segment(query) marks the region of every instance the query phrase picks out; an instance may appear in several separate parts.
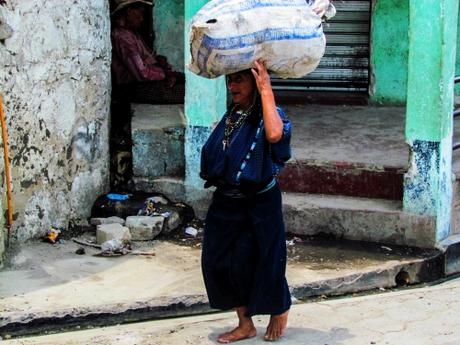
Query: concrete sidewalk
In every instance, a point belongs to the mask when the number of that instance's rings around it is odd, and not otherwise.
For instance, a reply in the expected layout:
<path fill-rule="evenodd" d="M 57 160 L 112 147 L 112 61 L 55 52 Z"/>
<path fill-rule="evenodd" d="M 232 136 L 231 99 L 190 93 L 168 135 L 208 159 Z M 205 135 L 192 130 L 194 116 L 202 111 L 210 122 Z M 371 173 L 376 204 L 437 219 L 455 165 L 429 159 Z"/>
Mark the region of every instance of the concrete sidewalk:
<path fill-rule="evenodd" d="M 460 345 L 460 298 L 460 278 L 435 286 L 373 295 L 297 305 L 293 306 L 290 316 L 289 327 L 284 338 L 278 344 L 305 345 L 365 345 L 370 344 L 403 345 Z M 4 345 L 74 345 L 81 344 L 106 345 L 155 345 L 216 344 L 216 339 L 219 333 L 229 330 L 235 325 L 235 316 L 232 312 L 210 315 L 172 319 L 66 333 L 47 336 L 5 341 Z M 262 339 L 268 318 L 264 316 L 254 318 L 259 333 L 256 338 L 239 342 L 236 344 L 267 344 Z"/>
<path fill-rule="evenodd" d="M 75 251 L 79 246 L 72 242 L 54 245 L 46 243 L 32 243 L 22 248 L 13 259 L 12 266 L 0 272 L 0 336 L 11 335 L 15 336 L 85 325 L 104 326 L 128 322 L 136 322 L 174 316 L 180 316 L 210 312 L 201 274 L 199 238 L 186 245 L 163 241 L 145 242 L 140 249 L 156 252 L 155 256 L 130 256 L 110 258 L 91 256 L 98 251 L 87 247 L 85 255 L 76 255 Z M 412 283 L 437 279 L 428 275 L 440 273 L 438 252 L 343 241 L 296 240 L 288 241 L 288 262 L 287 275 L 292 295 L 298 299 L 307 299 L 313 296 L 348 294 L 367 290 L 393 287 L 398 284 L 398 279 Z"/>

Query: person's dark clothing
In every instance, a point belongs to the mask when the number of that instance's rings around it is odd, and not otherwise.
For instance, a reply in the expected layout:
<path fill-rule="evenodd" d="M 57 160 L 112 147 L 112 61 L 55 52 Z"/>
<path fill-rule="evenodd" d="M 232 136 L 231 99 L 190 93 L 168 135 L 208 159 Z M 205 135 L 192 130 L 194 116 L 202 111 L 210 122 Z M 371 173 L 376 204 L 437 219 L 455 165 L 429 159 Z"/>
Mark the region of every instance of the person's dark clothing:
<path fill-rule="evenodd" d="M 291 304 L 290 294 L 285 276 L 286 260 L 285 232 L 282 213 L 281 194 L 275 178 L 290 156 L 290 145 L 291 127 L 282 110 L 277 108 L 284 124 L 283 138 L 273 145 L 266 140 L 260 107 L 247 118 L 245 123 L 232 135 L 228 145 L 223 145 L 226 118 L 233 115 L 230 110 L 215 129 L 202 149 L 201 177 L 206 180 L 205 186 L 217 186 L 206 218 L 202 257 L 202 271 L 209 300 L 212 307 L 225 310 L 244 306 L 248 308 L 247 315 L 265 314 L 278 315 L 289 309 Z"/>
<path fill-rule="evenodd" d="M 291 298 L 285 275 L 286 255 L 285 231 L 282 217 L 281 194 L 277 185 L 268 191 L 251 197 L 241 198 L 233 198 L 225 196 L 216 191 L 206 219 L 205 231 L 202 256 L 202 267 L 206 289 L 211 307 L 225 310 L 243 306 L 248 307 L 247 316 L 261 314 L 278 315 L 289 309 L 291 304 Z"/>
<path fill-rule="evenodd" d="M 126 28 L 116 27 L 112 33 L 112 65 L 114 88 L 115 93 L 122 95 L 125 100 L 135 103 L 160 104 L 180 104 L 184 102 L 185 88 L 185 78 L 183 73 L 173 71 L 172 66 L 167 63 L 164 57 L 161 58 L 153 53 L 138 34 Z M 170 78 L 176 79 L 174 85 L 170 86 Z"/>

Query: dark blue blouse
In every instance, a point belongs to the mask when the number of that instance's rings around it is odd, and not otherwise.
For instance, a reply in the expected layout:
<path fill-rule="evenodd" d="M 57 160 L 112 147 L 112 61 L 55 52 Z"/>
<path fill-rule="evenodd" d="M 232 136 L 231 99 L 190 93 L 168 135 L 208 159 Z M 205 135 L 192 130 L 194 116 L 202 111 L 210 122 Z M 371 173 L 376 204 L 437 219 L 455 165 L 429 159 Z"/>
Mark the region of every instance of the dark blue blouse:
<path fill-rule="evenodd" d="M 282 169 L 291 156 L 290 140 L 291 136 L 291 125 L 284 112 L 281 108 L 277 107 L 278 112 L 283 122 L 283 136 L 277 143 L 271 144 L 266 140 L 261 111 L 251 115 L 241 127 L 232 135 L 229 145 L 224 150 L 223 143 L 226 117 L 230 116 L 229 111 L 225 114 L 212 133 L 203 147 L 201 155 L 201 170 L 200 175 L 206 182 L 205 187 L 214 186 L 224 189 L 237 189 L 244 193 L 253 193 L 264 189 Z"/>

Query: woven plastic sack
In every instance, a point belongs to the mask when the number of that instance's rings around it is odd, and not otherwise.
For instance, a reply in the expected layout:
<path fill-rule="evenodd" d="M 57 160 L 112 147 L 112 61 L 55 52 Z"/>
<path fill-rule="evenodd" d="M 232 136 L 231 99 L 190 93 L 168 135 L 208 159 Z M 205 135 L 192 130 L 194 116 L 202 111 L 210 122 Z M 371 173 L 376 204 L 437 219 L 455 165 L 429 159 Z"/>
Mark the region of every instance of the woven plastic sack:
<path fill-rule="evenodd" d="M 212 78 L 236 72 L 253 67 L 253 60 L 261 58 L 266 61 L 268 69 L 276 76 L 282 78 L 296 78 L 304 76 L 316 69 L 324 53 L 326 42 L 322 27 L 322 16 L 332 13 L 329 0 L 211 0 L 192 19 L 190 31 L 190 39 L 191 61 L 188 67 L 193 73 L 208 78 Z"/>

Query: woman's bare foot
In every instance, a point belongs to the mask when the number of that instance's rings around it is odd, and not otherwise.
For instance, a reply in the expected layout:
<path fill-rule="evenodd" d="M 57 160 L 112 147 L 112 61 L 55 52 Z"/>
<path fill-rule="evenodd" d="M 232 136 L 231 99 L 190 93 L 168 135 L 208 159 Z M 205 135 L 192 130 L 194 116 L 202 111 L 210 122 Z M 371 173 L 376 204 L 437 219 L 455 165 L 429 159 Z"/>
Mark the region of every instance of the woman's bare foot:
<path fill-rule="evenodd" d="M 225 344 L 230 343 L 241 340 L 255 337 L 257 334 L 256 328 L 255 328 L 253 323 L 252 318 L 246 316 L 247 307 L 237 307 L 236 310 L 239 321 L 238 327 L 230 332 L 222 333 L 224 334 L 219 335 L 217 341 Z"/>
<path fill-rule="evenodd" d="M 279 315 L 272 315 L 269 322 L 264 338 L 264 340 L 269 341 L 275 341 L 282 337 L 284 334 L 287 325 L 289 310 Z"/>
<path fill-rule="evenodd" d="M 239 326 L 230 332 L 222 333 L 224 334 L 219 335 L 218 340 L 217 338 L 218 343 L 226 344 L 245 339 L 254 338 L 257 334 L 256 328 L 252 325 L 252 329 L 251 327 L 243 326 Z"/>

